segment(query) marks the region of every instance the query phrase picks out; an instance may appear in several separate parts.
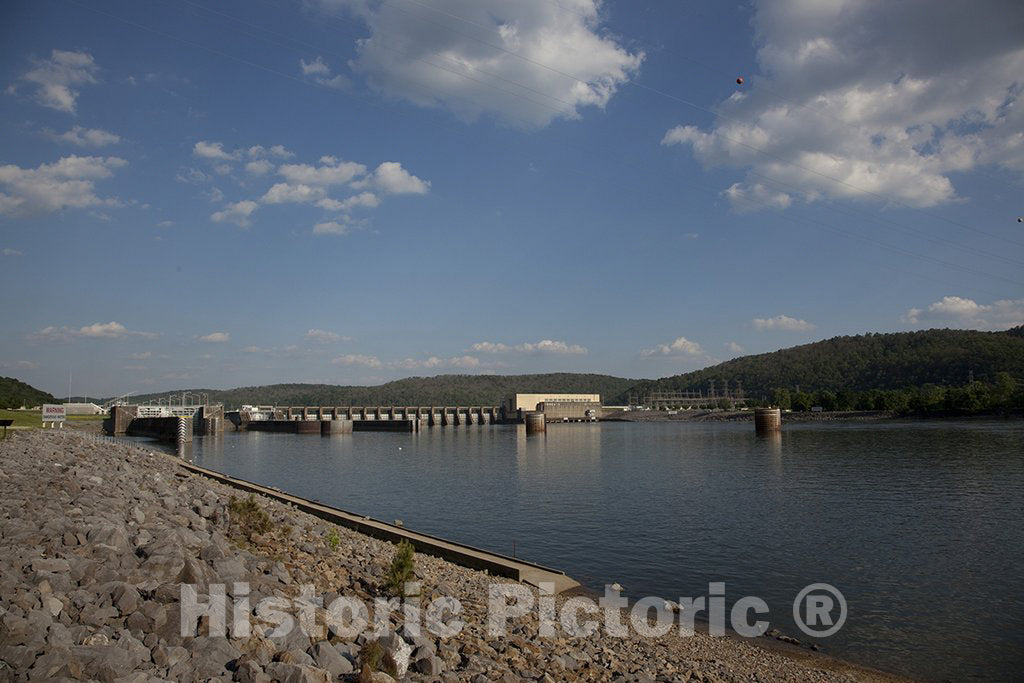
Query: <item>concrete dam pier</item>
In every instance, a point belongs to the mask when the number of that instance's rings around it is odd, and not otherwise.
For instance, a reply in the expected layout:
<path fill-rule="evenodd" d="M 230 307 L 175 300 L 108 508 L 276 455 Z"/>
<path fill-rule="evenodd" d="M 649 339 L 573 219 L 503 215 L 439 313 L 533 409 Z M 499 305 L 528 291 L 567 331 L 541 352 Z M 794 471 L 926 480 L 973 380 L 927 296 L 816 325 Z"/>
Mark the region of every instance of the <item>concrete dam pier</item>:
<path fill-rule="evenodd" d="M 433 406 L 317 407 L 244 406 L 240 410 L 227 412 L 224 417 L 240 431 L 265 431 L 301 434 L 305 433 L 340 434 L 362 431 L 383 431 L 414 432 L 426 427 L 485 424 L 494 424 L 500 422 L 500 409 L 495 406 Z"/>
<path fill-rule="evenodd" d="M 222 433 L 224 428 L 224 411 L 222 405 L 195 405 L 154 406 L 150 405 L 115 405 L 110 408 L 110 416 L 103 421 L 103 431 L 109 435 L 145 436 L 167 441 L 190 442 L 193 435 L 209 435 Z"/>

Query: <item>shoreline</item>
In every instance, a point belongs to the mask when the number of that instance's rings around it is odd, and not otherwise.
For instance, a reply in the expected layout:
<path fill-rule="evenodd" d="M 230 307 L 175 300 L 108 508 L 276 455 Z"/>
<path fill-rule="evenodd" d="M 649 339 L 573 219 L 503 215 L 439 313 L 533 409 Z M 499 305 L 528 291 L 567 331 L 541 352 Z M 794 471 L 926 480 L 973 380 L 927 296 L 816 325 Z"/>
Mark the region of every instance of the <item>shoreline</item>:
<path fill-rule="evenodd" d="M 753 422 L 754 410 L 714 410 L 694 409 L 677 411 L 671 415 L 670 411 L 650 410 L 643 411 L 639 410 L 617 413 L 600 419 L 604 422 L 625 422 L 636 423 L 661 422 Z M 903 419 L 892 411 L 824 411 L 819 413 L 805 412 L 782 412 L 783 424 L 842 421 L 853 422 L 879 422 Z"/>
<path fill-rule="evenodd" d="M 224 680 L 335 680 L 355 673 L 363 635 L 350 640 L 324 630 L 321 638 L 292 634 L 277 640 L 257 623 L 250 638 L 183 637 L 174 629 L 181 613 L 178 583 L 196 583 L 202 596 L 210 584 L 247 579 L 252 605 L 261 597 L 296 597 L 299 585 L 310 583 L 321 598 L 345 595 L 368 601 L 377 596 L 395 546 L 325 522 L 272 499 L 255 497 L 273 524 L 270 531 L 239 539 L 229 508 L 232 488 L 187 471 L 176 458 L 161 451 L 99 441 L 71 430 L 21 431 L 0 445 L 0 512 L 3 516 L 0 657 L 14 674 L 107 680 L 135 674 L 159 678 L 220 678 Z M 534 613 L 512 621 L 512 634 L 499 638 L 486 636 L 484 609 L 490 584 L 520 585 L 425 555 L 416 554 L 416 573 L 426 597 L 447 596 L 461 600 L 467 626 L 456 638 L 387 639 L 381 642 L 409 667 L 408 680 L 674 680 L 728 681 L 749 679 L 900 681 L 909 679 L 806 650 L 762 639 L 715 638 L 707 635 L 618 638 L 606 635 L 538 637 Z M 403 621 L 398 613 L 389 618 L 395 628 Z M 555 599 L 561 609 L 570 595 Z"/>
<path fill-rule="evenodd" d="M 963 415 L 949 414 L 918 415 L 914 414 L 900 414 L 895 411 L 878 410 L 862 411 L 782 412 L 783 427 L 787 424 L 826 423 L 837 422 L 919 422 L 942 421 L 1000 421 L 1022 419 L 1020 411 L 1009 414 L 991 413 Z M 679 410 L 674 414 L 659 410 L 616 412 L 601 418 L 600 422 L 624 422 L 637 423 L 660 422 L 753 422 L 753 410 L 694 410 Z"/>

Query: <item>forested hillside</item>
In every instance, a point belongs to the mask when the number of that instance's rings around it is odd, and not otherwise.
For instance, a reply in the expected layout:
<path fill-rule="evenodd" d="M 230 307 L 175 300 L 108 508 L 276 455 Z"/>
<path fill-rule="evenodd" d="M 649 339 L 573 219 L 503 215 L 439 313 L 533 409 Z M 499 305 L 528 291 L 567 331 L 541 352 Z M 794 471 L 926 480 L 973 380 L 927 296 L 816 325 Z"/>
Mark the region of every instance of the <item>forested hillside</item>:
<path fill-rule="evenodd" d="M 223 403 L 228 408 L 236 408 L 243 404 L 302 405 L 427 405 L 497 405 L 515 393 L 549 392 L 570 393 L 599 393 L 605 401 L 624 392 L 637 380 L 594 374 L 553 373 L 528 375 L 443 375 L 432 377 L 416 377 L 399 380 L 376 386 L 345 386 L 318 384 L 283 384 L 247 387 L 225 390 L 193 389 L 209 394 L 210 401 Z M 131 397 L 138 402 L 167 395 L 171 392 Z"/>
<path fill-rule="evenodd" d="M 1004 332 L 942 330 L 838 337 L 769 353 L 746 356 L 693 372 L 657 380 L 632 380 L 605 375 L 565 373 L 522 375 L 445 375 L 407 378 L 376 386 L 345 386 L 318 384 L 281 384 L 221 390 L 191 389 L 192 393 L 206 392 L 212 402 L 221 402 L 230 409 L 246 404 L 301 405 L 497 405 L 515 393 L 599 393 L 606 405 L 626 403 L 630 396 L 640 398 L 653 391 L 700 391 L 707 395 L 712 381 L 719 398 L 726 386 L 733 394 L 740 387 L 747 398 L 800 410 L 817 404 L 829 409 L 870 409 L 971 412 L 1015 404 L 1024 385 L 1024 330 L 1017 328 Z M 139 402 L 166 396 L 176 391 L 132 397 Z"/>
<path fill-rule="evenodd" d="M 6 377 L 0 377 L 0 408 L 19 408 L 24 406 L 29 407 L 37 406 L 49 402 L 57 402 L 51 394 L 44 392 L 14 378 Z"/>
<path fill-rule="evenodd" d="M 740 386 L 747 397 L 771 400 L 776 391 L 846 394 L 898 390 L 934 385 L 940 387 L 962 387 L 974 381 L 993 384 L 1002 372 L 1014 380 L 1024 380 L 1024 338 L 1020 327 L 1006 332 L 987 332 L 941 329 L 905 333 L 873 334 L 839 337 L 768 353 L 741 357 L 701 370 L 662 379 L 641 381 L 618 399 L 625 400 L 630 392 L 641 395 L 654 391 L 702 391 L 706 396 L 713 381 L 719 396 L 726 382 L 731 392 Z"/>

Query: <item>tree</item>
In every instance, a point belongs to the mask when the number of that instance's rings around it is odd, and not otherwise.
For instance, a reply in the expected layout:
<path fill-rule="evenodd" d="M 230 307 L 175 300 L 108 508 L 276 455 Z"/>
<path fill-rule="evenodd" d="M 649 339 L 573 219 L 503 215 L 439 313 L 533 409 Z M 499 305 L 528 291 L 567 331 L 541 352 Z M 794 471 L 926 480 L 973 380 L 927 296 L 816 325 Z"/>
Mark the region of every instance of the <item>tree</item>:
<path fill-rule="evenodd" d="M 855 410 L 874 410 L 877 392 L 872 390 L 863 392 L 857 395 L 855 402 Z"/>
<path fill-rule="evenodd" d="M 837 410 L 837 396 L 834 392 L 827 391 L 820 391 L 815 393 L 815 405 L 820 405 L 825 410 L 830 411 Z"/>
<path fill-rule="evenodd" d="M 926 413 L 941 409 L 945 402 L 946 388 L 932 384 L 927 384 L 918 389 L 910 398 L 909 406 L 911 410 L 921 413 Z"/>
<path fill-rule="evenodd" d="M 813 397 L 810 393 L 799 391 L 794 393 L 791 400 L 793 410 L 802 411 L 809 411 L 813 404 Z"/>
<path fill-rule="evenodd" d="M 787 410 L 791 409 L 791 397 L 789 389 L 781 388 L 783 389 L 776 389 L 773 393 L 772 403 L 783 410 Z"/>
<path fill-rule="evenodd" d="M 881 410 L 903 412 L 909 407 L 909 395 L 905 392 L 898 390 L 876 392 L 874 399 L 874 409 Z"/>
<path fill-rule="evenodd" d="M 835 398 L 835 409 L 843 411 L 853 410 L 856 402 L 856 397 L 851 391 L 842 390 L 837 392 Z"/>
<path fill-rule="evenodd" d="M 1013 396 L 1016 390 L 1016 382 L 1009 372 L 997 372 L 995 378 L 992 388 L 990 392 L 990 396 L 994 407 L 1010 407 Z"/>

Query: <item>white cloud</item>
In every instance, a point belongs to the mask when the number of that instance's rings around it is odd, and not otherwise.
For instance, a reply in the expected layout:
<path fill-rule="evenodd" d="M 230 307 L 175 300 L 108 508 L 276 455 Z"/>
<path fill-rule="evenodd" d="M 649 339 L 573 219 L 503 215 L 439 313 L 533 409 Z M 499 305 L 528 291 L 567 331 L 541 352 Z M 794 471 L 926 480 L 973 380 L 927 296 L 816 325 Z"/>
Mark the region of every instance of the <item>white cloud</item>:
<path fill-rule="evenodd" d="M 346 184 L 366 173 L 366 167 L 362 164 L 337 160 L 333 157 L 321 157 L 322 166 L 317 167 L 306 164 L 286 164 L 279 167 L 278 173 L 292 183 L 325 186 Z"/>
<path fill-rule="evenodd" d="M 738 354 L 743 353 L 745 349 L 739 344 L 734 341 L 730 341 L 725 344 L 726 349 L 731 352 Z"/>
<path fill-rule="evenodd" d="M 617 90 L 637 72 L 644 54 L 628 52 L 601 28 L 600 0 L 572 0 L 568 3 L 545 0 L 482 0 L 454 3 L 435 9 L 423 5 L 415 11 L 389 3 L 369 3 L 362 0 L 319 0 L 325 7 L 344 6 L 363 18 L 370 30 L 370 36 L 357 42 L 358 57 L 350 64 L 353 70 L 364 75 L 371 86 L 386 95 L 406 99 L 420 106 L 447 108 L 464 120 L 473 120 L 485 112 L 502 121 L 526 128 L 541 128 L 557 118 L 577 119 L 583 106 L 604 107 Z"/>
<path fill-rule="evenodd" d="M 230 339 L 230 334 L 225 332 L 221 332 L 213 332 L 209 334 L 198 337 L 198 341 L 209 343 L 227 343 Z"/>
<path fill-rule="evenodd" d="M 238 153 L 225 151 L 221 142 L 216 142 L 200 141 L 194 144 L 193 152 L 194 156 L 205 159 L 224 161 L 234 160 L 238 158 Z"/>
<path fill-rule="evenodd" d="M 679 337 L 667 344 L 661 344 L 652 349 L 648 349 L 641 351 L 641 355 L 646 357 L 657 356 L 689 356 L 691 357 L 704 355 L 704 351 L 700 345 L 683 337 Z"/>
<path fill-rule="evenodd" d="M 330 198 L 325 198 L 320 200 L 315 204 L 319 207 L 331 211 L 347 211 L 357 207 L 376 208 L 380 202 L 379 198 L 373 193 L 369 192 L 363 192 L 340 201 Z"/>
<path fill-rule="evenodd" d="M 755 0 L 754 28 L 762 77 L 751 78 L 751 88 L 738 91 L 716 108 L 722 118 L 708 131 L 685 125 L 670 129 L 662 143 L 687 145 L 704 165 L 748 169 L 748 178 L 727 189 L 724 195 L 744 209 L 758 208 L 755 200 L 783 209 L 794 199 L 852 198 L 876 201 L 896 200 L 909 206 L 928 207 L 957 198 L 952 174 L 987 165 L 1024 171 L 1024 109 L 1019 75 L 1024 72 L 1024 43 L 1020 42 L 1021 4 L 997 0 L 958 3 L 777 0 Z M 780 183 L 787 191 L 770 190 L 761 183 L 765 177 Z"/>
<path fill-rule="evenodd" d="M 241 227 L 246 227 L 250 224 L 249 220 L 251 216 L 258 208 L 257 202 L 249 200 L 245 200 L 229 204 L 222 210 L 211 214 L 211 219 L 215 222 L 228 222 L 233 223 Z"/>
<path fill-rule="evenodd" d="M 0 361 L 0 368 L 7 369 L 32 370 L 40 368 L 40 363 L 32 361 L 21 360 L 19 361 Z"/>
<path fill-rule="evenodd" d="M 91 147 L 96 148 L 112 144 L 118 144 L 121 140 L 120 136 L 100 129 L 90 129 L 75 125 L 72 129 L 62 134 L 53 134 L 52 136 L 55 140 L 72 144 L 82 147 Z"/>
<path fill-rule="evenodd" d="M 372 368 L 381 368 L 383 365 L 379 359 L 375 356 L 370 356 L 358 354 L 349 354 L 332 359 L 330 362 L 335 365 L 354 366 L 360 366 Z"/>
<path fill-rule="evenodd" d="M 335 220 L 322 222 L 314 224 L 313 234 L 320 235 L 345 235 L 349 233 L 353 230 L 360 229 L 366 226 L 367 222 L 360 220 L 355 220 L 348 216 L 343 216 Z"/>
<path fill-rule="evenodd" d="M 416 369 L 430 369 L 449 368 L 472 369 L 481 367 L 482 363 L 478 358 L 470 355 L 464 355 L 448 358 L 444 358 L 433 356 L 421 360 L 409 358 L 391 363 L 392 367 L 409 370 Z"/>
<path fill-rule="evenodd" d="M 280 164 L 275 172 L 286 181 L 274 183 L 257 198 L 233 203 L 212 214 L 211 219 L 216 222 L 230 222 L 246 228 L 260 204 L 312 203 L 325 210 L 344 214 L 315 224 L 313 234 L 344 234 L 368 224 L 364 219 L 353 219 L 347 212 L 360 208 L 371 209 L 380 205 L 383 195 L 408 194 L 423 194 L 429 191 L 430 183 L 407 172 L 399 162 L 382 162 L 371 174 L 363 164 L 342 160 L 330 155 L 322 155 L 318 165 L 294 163 Z M 236 152 L 226 152 L 221 143 L 204 142 L 197 143 L 194 152 L 199 156 L 210 159 L 246 157 L 245 168 L 252 176 L 265 176 L 275 167 L 270 158 L 283 158 L 294 155 L 280 145 L 268 148 L 256 145 Z M 211 176 L 195 168 L 177 176 L 182 182 L 207 182 Z M 346 186 L 357 193 L 347 197 L 336 198 L 326 196 L 334 186 Z M 211 202 L 221 202 L 225 196 L 216 187 L 206 193 Z"/>
<path fill-rule="evenodd" d="M 326 234 L 343 235 L 347 234 L 350 231 L 347 225 L 334 221 L 326 221 L 314 225 L 313 234 L 322 235 Z"/>
<path fill-rule="evenodd" d="M 305 353 L 296 345 L 289 345 L 281 347 L 262 347 L 255 345 L 251 345 L 240 349 L 243 353 L 267 355 L 282 358 L 295 358 L 303 355 Z"/>
<path fill-rule="evenodd" d="M 273 170 L 274 166 L 268 159 L 259 159 L 246 163 L 245 167 L 246 171 L 252 175 L 264 175 Z"/>
<path fill-rule="evenodd" d="M 268 148 L 258 145 L 250 146 L 246 152 L 251 159 L 258 159 L 268 157 L 272 157 L 280 159 L 286 159 L 296 156 L 282 145 L 274 145 Z"/>
<path fill-rule="evenodd" d="M 399 162 L 382 162 L 371 175 L 362 180 L 351 183 L 355 189 L 374 188 L 385 194 L 426 194 L 430 189 L 430 181 L 425 181 L 407 172 Z"/>
<path fill-rule="evenodd" d="M 441 362 L 449 367 L 468 368 L 475 368 L 481 366 L 481 361 L 476 357 L 468 355 L 463 355 L 461 356 L 453 357 Z"/>
<path fill-rule="evenodd" d="M 3 248 L 0 252 L 4 256 L 19 256 L 23 255 L 23 252 L 12 248 Z"/>
<path fill-rule="evenodd" d="M 267 204 L 292 203 L 311 203 L 323 198 L 325 191 L 322 187 L 315 187 L 303 184 L 277 183 L 272 186 L 263 196 L 260 201 Z"/>
<path fill-rule="evenodd" d="M 164 228 L 168 228 L 172 227 L 177 224 L 172 220 L 164 220 L 157 223 L 157 227 Z"/>
<path fill-rule="evenodd" d="M 179 182 L 197 184 L 207 182 L 211 179 L 210 175 L 198 169 L 190 167 L 190 168 L 181 168 L 174 178 Z"/>
<path fill-rule="evenodd" d="M 328 65 L 323 60 L 319 55 L 316 59 L 308 63 L 304 60 L 300 59 L 300 65 L 303 75 L 329 75 L 331 71 Z"/>
<path fill-rule="evenodd" d="M 346 337 L 330 331 L 313 328 L 307 331 L 304 336 L 305 340 L 316 343 L 333 343 L 345 340 L 350 340 L 350 337 Z"/>
<path fill-rule="evenodd" d="M 330 67 L 319 55 L 316 59 L 308 63 L 304 60 L 300 59 L 300 67 L 303 75 L 311 78 L 312 82 L 334 89 L 342 89 L 347 87 L 351 83 L 348 79 L 340 74 L 332 76 Z"/>
<path fill-rule="evenodd" d="M 34 60 L 32 68 L 20 78 L 36 87 L 34 95 L 37 102 L 47 107 L 74 114 L 79 91 L 74 87 L 97 82 L 96 75 L 98 68 L 90 54 L 86 52 L 63 51 L 54 49 L 49 59 Z"/>
<path fill-rule="evenodd" d="M 144 352 L 139 352 L 131 354 L 129 358 L 133 360 L 144 360 L 152 358 L 153 354 L 151 351 L 146 351 Z"/>
<path fill-rule="evenodd" d="M 105 323 L 96 323 L 76 328 L 64 326 L 62 327 L 48 326 L 28 336 L 31 341 L 68 341 L 78 338 L 113 339 L 128 337 L 136 337 L 150 339 L 154 339 L 159 336 L 157 333 L 136 331 L 130 330 L 120 323 L 113 321 Z"/>
<path fill-rule="evenodd" d="M 760 183 L 745 184 L 741 183 L 735 183 L 725 190 L 721 194 L 729 199 L 733 208 L 740 212 L 746 212 L 757 211 L 765 208 L 786 209 L 792 204 L 792 198 L 789 194 L 773 190 Z"/>
<path fill-rule="evenodd" d="M 115 169 L 127 164 L 126 160 L 115 157 L 82 157 L 71 155 L 51 164 L 43 164 L 34 169 L 24 169 L 14 165 L 0 166 L 0 186 L 4 186 L 6 192 L 0 192 L 0 214 L 27 215 L 53 212 L 69 208 L 80 208 L 96 206 L 119 206 L 121 202 L 113 198 L 100 198 L 95 193 L 95 181 L 110 177 Z"/>
<path fill-rule="evenodd" d="M 224 199 L 224 194 L 219 188 L 215 187 L 211 187 L 211 188 L 203 192 L 203 194 L 207 199 L 211 203 L 221 203 Z"/>
<path fill-rule="evenodd" d="M 347 88 L 350 84 L 349 79 L 340 74 L 339 74 L 329 78 L 319 78 L 315 79 L 317 83 L 326 87 L 339 90 Z"/>
<path fill-rule="evenodd" d="M 512 345 L 501 343 L 495 343 L 486 341 L 475 343 L 469 348 L 474 351 L 488 353 L 507 353 L 511 352 L 528 353 L 545 353 L 570 355 L 585 354 L 589 351 L 584 346 L 546 339 L 535 343 L 526 342 Z"/>
<path fill-rule="evenodd" d="M 938 325 L 950 327 L 986 330 L 1004 330 L 1024 324 L 1024 299 L 995 301 L 990 304 L 980 304 L 971 299 L 957 296 L 947 296 L 923 308 L 911 308 L 900 318 L 904 322 L 915 325 Z"/>
<path fill-rule="evenodd" d="M 755 318 L 750 322 L 756 330 L 761 331 L 779 330 L 801 332 L 811 331 L 815 329 L 815 325 L 804 320 L 784 315 L 778 315 L 771 318 Z"/>

